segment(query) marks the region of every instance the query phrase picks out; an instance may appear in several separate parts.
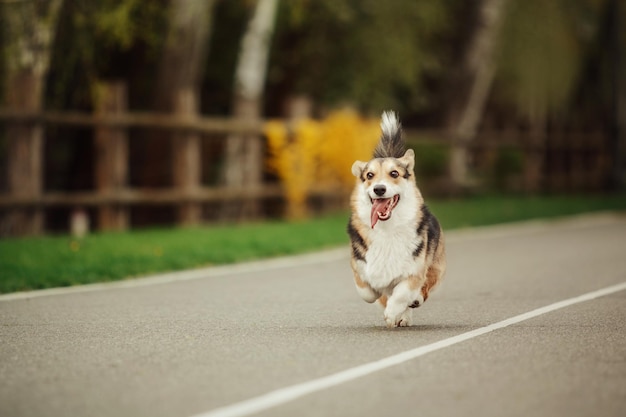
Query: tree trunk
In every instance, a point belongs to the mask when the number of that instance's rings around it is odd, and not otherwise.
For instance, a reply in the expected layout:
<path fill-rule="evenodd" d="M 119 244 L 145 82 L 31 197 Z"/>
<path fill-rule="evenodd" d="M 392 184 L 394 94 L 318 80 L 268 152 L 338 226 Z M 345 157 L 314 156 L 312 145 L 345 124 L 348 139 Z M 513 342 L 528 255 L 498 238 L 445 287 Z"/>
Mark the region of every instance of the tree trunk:
<path fill-rule="evenodd" d="M 199 112 L 200 95 L 199 93 L 204 66 L 207 60 L 209 39 L 211 34 L 213 10 L 216 0 L 168 0 L 168 14 L 167 33 L 161 55 L 156 79 L 153 110 L 164 113 L 171 113 L 184 118 L 196 118 Z M 137 168 L 138 180 L 143 187 L 162 187 L 171 185 L 186 195 L 193 193 L 194 189 L 200 186 L 200 135 L 190 135 L 184 132 L 175 132 L 153 130 L 142 134 L 139 143 L 144 150 L 146 157 Z M 201 221 L 201 205 L 191 204 L 186 200 L 179 203 L 174 211 L 175 221 L 180 224 L 191 225 Z M 153 211 L 148 209 L 145 216 L 150 216 Z"/>
<path fill-rule="evenodd" d="M 155 88 L 153 110 L 165 113 L 181 113 L 180 98 L 186 94 L 188 102 L 193 102 L 193 118 L 198 111 L 200 100 L 199 90 L 208 52 L 208 47 L 212 24 L 212 16 L 215 0 L 169 0 L 169 6 L 167 35 L 160 60 Z M 148 156 L 138 168 L 139 181 L 143 186 L 162 187 L 171 181 L 174 186 L 178 185 L 176 162 L 171 157 L 181 153 L 179 136 L 170 132 L 152 131 L 140 140 Z M 185 109 L 186 117 L 191 109 Z"/>
<path fill-rule="evenodd" d="M 2 30 L 4 30 L 6 62 L 4 86 L 5 90 L 4 102 L 9 108 L 35 114 L 42 109 L 45 78 L 49 68 L 50 54 L 55 32 L 56 21 L 62 0 L 51 0 L 44 2 L 27 1 L 17 2 L 3 2 L 1 11 L 3 19 Z M 39 198 L 43 190 L 42 166 L 43 142 L 43 126 L 23 123 L 8 125 L 6 131 L 8 142 L 8 183 L 9 193 L 16 196 Z M 43 232 L 43 211 L 39 208 L 25 210 L 12 210 L 4 221 L 7 226 L 2 228 L 15 235 L 36 234 Z"/>
<path fill-rule="evenodd" d="M 160 63 L 156 96 L 156 109 L 163 111 L 173 111 L 178 103 L 180 91 L 185 90 L 191 91 L 197 97 L 193 100 L 200 102 L 197 98 L 204 66 L 208 51 L 208 44 L 212 23 L 212 11 L 216 0 L 170 0 L 169 26 L 164 48 Z"/>
<path fill-rule="evenodd" d="M 497 38 L 508 0 L 476 0 L 476 18 L 468 33 L 468 43 L 463 56 L 459 71 L 451 84 L 451 99 L 446 124 L 453 141 L 449 169 L 449 174 L 454 188 L 464 188 L 469 184 L 468 175 L 468 145 L 475 138 L 491 88 L 495 72 L 494 55 Z"/>
<path fill-rule="evenodd" d="M 277 6 L 277 0 L 258 0 L 252 17 L 242 40 L 236 71 L 233 99 L 233 116 L 245 120 L 253 120 L 261 117 L 263 92 L 265 83 L 268 59 Z M 260 137 L 253 135 L 245 135 L 235 134 L 227 138 L 224 168 L 222 178 L 224 185 L 235 188 L 246 188 L 253 189 L 260 186 L 262 178 L 263 156 L 263 145 Z M 223 218 L 237 218 L 255 216 L 259 206 L 251 202 L 235 208 L 232 204 L 226 204 L 222 213 Z"/>

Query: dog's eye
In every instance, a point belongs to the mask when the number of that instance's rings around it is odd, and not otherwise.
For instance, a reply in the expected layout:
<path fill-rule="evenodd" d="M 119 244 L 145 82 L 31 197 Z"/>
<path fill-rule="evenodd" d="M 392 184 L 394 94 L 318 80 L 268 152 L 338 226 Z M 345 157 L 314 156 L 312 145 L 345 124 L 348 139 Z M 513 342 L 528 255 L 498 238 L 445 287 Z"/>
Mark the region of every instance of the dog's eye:
<path fill-rule="evenodd" d="M 368 172 L 366 175 L 367 179 L 370 180 L 374 177 L 374 173 L 372 172 Z"/>
<path fill-rule="evenodd" d="M 394 170 L 390 172 L 390 176 L 393 178 L 398 178 L 399 176 L 399 172 L 395 170 Z"/>

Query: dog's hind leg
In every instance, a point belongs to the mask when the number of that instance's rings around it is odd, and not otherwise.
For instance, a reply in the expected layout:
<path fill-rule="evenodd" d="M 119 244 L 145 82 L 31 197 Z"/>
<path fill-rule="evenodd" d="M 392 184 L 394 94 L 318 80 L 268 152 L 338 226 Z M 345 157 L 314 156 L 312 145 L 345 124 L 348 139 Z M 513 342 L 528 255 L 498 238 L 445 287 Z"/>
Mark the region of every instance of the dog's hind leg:
<path fill-rule="evenodd" d="M 443 250 L 443 246 L 439 246 L 437 253 L 432 263 L 429 267 L 426 272 L 426 279 L 421 289 L 421 293 L 423 297 L 423 301 L 426 301 L 428 297 L 430 292 L 439 284 L 442 279 L 446 269 L 446 260 L 445 253 Z M 419 308 L 419 305 L 415 306 Z"/>
<path fill-rule="evenodd" d="M 366 282 L 361 279 L 357 272 L 354 272 L 354 279 L 357 292 L 365 302 L 372 303 L 380 298 L 381 294 L 375 290 Z"/>
<path fill-rule="evenodd" d="M 443 275 L 443 271 L 437 267 L 431 266 L 428 270 L 426 274 L 426 281 L 423 285 L 421 289 L 421 293 L 423 301 L 420 303 L 418 303 L 419 300 L 416 301 L 415 307 L 419 307 L 424 302 L 428 299 L 429 294 L 437 285 L 440 281 Z"/>
<path fill-rule="evenodd" d="M 383 309 L 386 308 L 387 304 L 388 297 L 384 294 L 377 300 L 380 305 Z"/>

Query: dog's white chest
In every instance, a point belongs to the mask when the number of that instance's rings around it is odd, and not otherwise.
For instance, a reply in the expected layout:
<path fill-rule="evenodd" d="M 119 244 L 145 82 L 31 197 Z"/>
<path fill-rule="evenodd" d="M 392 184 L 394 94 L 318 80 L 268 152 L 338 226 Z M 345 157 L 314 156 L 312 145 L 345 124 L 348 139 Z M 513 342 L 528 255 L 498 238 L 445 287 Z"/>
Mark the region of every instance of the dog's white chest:
<path fill-rule="evenodd" d="M 382 289 L 387 287 L 392 284 L 394 280 L 418 274 L 423 267 L 422 260 L 413 258 L 413 251 L 417 246 L 419 238 L 413 229 L 409 228 L 404 230 L 387 230 L 373 231 L 371 243 L 365 255 L 365 262 L 359 262 L 359 274 L 363 280 L 369 283 L 373 288 Z"/>

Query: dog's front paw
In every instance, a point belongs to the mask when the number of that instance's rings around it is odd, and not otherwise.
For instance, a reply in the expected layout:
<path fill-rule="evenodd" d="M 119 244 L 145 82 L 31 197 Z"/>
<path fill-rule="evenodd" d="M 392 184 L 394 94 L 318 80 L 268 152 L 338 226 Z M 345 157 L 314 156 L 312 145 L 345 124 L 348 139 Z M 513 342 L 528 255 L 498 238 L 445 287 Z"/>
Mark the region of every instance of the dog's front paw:
<path fill-rule="evenodd" d="M 393 310 L 387 309 L 385 311 L 384 316 L 387 326 L 391 328 L 396 327 L 406 327 L 411 326 L 412 318 L 412 311 L 408 308 L 399 314 L 394 314 Z"/>

